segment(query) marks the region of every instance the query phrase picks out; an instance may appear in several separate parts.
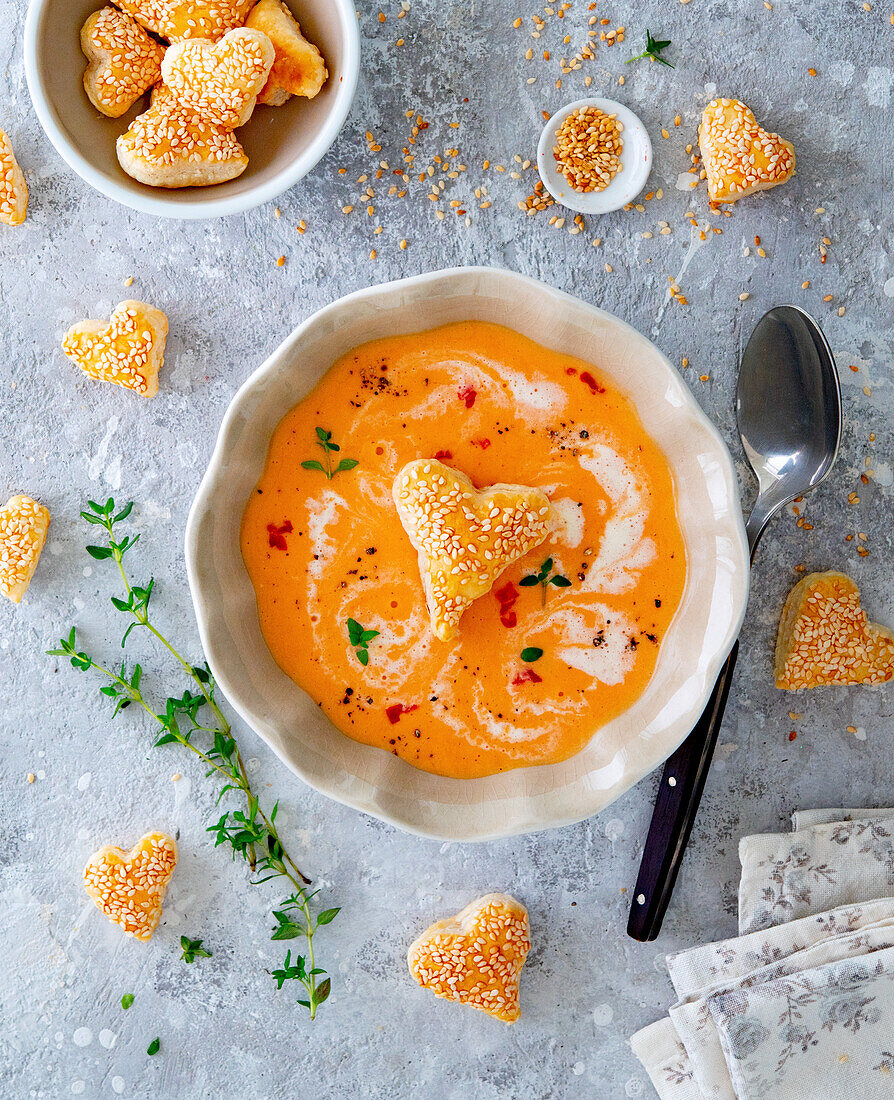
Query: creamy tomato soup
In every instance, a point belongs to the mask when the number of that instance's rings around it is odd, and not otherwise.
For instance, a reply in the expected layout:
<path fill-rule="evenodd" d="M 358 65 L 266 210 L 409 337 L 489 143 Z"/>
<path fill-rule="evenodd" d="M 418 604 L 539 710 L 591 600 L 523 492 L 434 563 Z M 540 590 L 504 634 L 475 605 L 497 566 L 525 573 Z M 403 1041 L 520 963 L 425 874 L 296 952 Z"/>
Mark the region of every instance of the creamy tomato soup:
<path fill-rule="evenodd" d="M 439 775 L 467 778 L 563 760 L 577 752 L 644 692 L 683 590 L 686 565 L 669 466 L 659 447 L 647 437 L 632 403 L 592 364 L 547 349 L 499 325 L 467 322 L 364 344 L 339 359 L 307 398 L 286 414 L 274 433 L 263 473 L 245 508 L 241 537 L 242 554 L 256 593 L 262 632 L 278 665 L 316 701 L 342 733 Z M 547 540 L 509 568 L 464 613 L 456 637 L 443 643 L 432 632 L 416 553 L 400 521 L 391 492 L 396 475 L 409 461 L 432 457 L 469 476 L 478 490 L 499 482 L 536 487 L 547 494 L 556 520 Z M 539 574 L 549 558 L 558 584 L 520 583 Z"/>

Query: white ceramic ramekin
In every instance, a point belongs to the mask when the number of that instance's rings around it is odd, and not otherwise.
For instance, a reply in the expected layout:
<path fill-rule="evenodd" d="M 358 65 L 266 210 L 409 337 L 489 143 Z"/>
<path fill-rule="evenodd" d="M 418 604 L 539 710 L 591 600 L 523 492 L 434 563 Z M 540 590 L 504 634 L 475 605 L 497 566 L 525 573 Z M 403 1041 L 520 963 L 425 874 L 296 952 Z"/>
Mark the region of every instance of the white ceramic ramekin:
<path fill-rule="evenodd" d="M 238 213 L 274 199 L 304 177 L 329 149 L 348 115 L 359 77 L 360 43 L 357 17 L 353 0 L 289 0 L 290 7 L 308 38 L 321 48 L 330 74 L 326 86 L 312 101 L 292 96 L 283 107 L 257 107 L 251 119 L 237 134 L 249 157 L 249 166 L 236 180 L 206 188 L 163 189 L 146 186 L 129 177 L 118 164 L 115 143 L 132 118 L 146 108 L 146 99 L 120 119 L 105 118 L 89 103 L 81 83 L 86 61 L 80 49 L 79 31 L 89 15 L 103 6 L 102 0 L 30 0 L 25 26 L 24 55 L 27 82 L 36 113 L 50 141 L 72 169 L 99 192 L 134 209 L 159 216 L 186 219 L 208 218 Z"/>

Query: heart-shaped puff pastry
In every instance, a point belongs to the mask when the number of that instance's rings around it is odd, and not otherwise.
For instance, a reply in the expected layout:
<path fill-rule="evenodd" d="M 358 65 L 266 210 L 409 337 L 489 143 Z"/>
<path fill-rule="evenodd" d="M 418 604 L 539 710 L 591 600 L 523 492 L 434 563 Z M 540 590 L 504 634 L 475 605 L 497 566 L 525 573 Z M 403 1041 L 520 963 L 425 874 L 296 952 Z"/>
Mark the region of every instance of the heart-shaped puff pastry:
<path fill-rule="evenodd" d="M 774 133 L 769 133 L 760 126 L 751 110 L 743 103 L 734 99 L 714 99 L 705 109 L 699 131 L 699 143 L 707 179 L 709 199 L 714 202 L 730 203 L 757 191 L 771 188 L 785 182 L 795 173 L 795 157 L 793 144 Z"/>
<path fill-rule="evenodd" d="M 272 41 L 275 51 L 275 59 L 266 84 L 258 97 L 260 104 L 280 106 L 292 95 L 313 98 L 318 94 L 328 77 L 324 60 L 317 47 L 306 39 L 287 5 L 279 0 L 261 0 L 252 8 L 245 26 L 264 32 Z"/>
<path fill-rule="evenodd" d="M 158 393 L 158 374 L 163 361 L 168 322 L 164 312 L 142 302 L 127 299 L 116 307 L 108 323 L 100 320 L 87 320 L 73 325 L 63 338 L 63 350 L 89 377 L 114 383 L 131 389 L 149 399 Z"/>
<path fill-rule="evenodd" d="M 411 944 L 407 956 L 410 973 L 422 987 L 432 990 L 436 995 L 477 1008 L 507 1023 L 514 1023 L 520 1017 L 519 994 L 519 977 L 531 945 L 527 912 L 524 906 L 509 895 L 492 892 L 474 901 L 454 917 L 437 921 Z"/>
<path fill-rule="evenodd" d="M 5 132 L 0 128 L 0 221 L 12 226 L 22 225 L 26 217 L 28 201 L 28 190 L 24 175 L 16 159 L 11 142 Z"/>
<path fill-rule="evenodd" d="M 809 573 L 789 593 L 781 617 L 775 657 L 775 681 L 778 688 L 792 690 L 825 686 L 886 683 L 894 677 L 894 634 L 877 624 L 869 622 L 861 606 L 859 590 L 851 578 L 840 572 Z"/>
<path fill-rule="evenodd" d="M 488 593 L 503 571 L 546 539 L 552 527 L 552 510 L 546 494 L 535 488 L 511 484 L 495 484 L 479 492 L 467 476 L 434 459 L 413 460 L 400 470 L 393 484 L 393 497 L 403 526 L 418 553 L 419 565 L 433 632 L 442 642 L 456 636 L 462 615 L 474 600 Z"/>
<path fill-rule="evenodd" d="M 0 593 L 14 603 L 19 604 L 28 587 L 36 569 L 45 542 L 50 519 L 48 510 L 28 496 L 17 495 L 12 497 L 0 511 Z"/>
<path fill-rule="evenodd" d="M 102 113 L 109 117 L 120 117 L 160 79 L 161 63 L 165 50 L 130 16 L 112 7 L 106 7 L 88 17 L 81 31 L 81 48 L 89 63 L 83 78 L 84 88 L 92 104 Z"/>
<path fill-rule="evenodd" d="M 242 126 L 249 118 L 274 62 L 275 52 L 270 39 L 261 32 L 247 27 L 229 31 L 217 44 L 200 38 L 178 43 L 169 47 L 162 63 L 162 78 L 179 106 L 212 124 L 230 129 Z"/>
<path fill-rule="evenodd" d="M 159 923 L 165 892 L 177 862 L 177 847 L 173 838 L 161 832 L 152 832 L 145 835 L 127 852 L 110 844 L 98 850 L 89 860 L 84 871 L 84 884 L 87 892 L 101 911 L 128 934 L 144 942 L 149 940 Z"/>
<path fill-rule="evenodd" d="M 230 130 L 207 121 L 195 113 L 180 106 L 165 85 L 160 84 L 154 89 L 149 110 L 135 118 L 129 129 L 117 139 L 116 151 L 120 165 L 130 176 L 150 186 L 173 188 L 210 185 L 225 182 L 239 176 L 248 165 L 248 158 L 239 141 Z"/>
<path fill-rule="evenodd" d="M 173 42 L 193 38 L 204 38 L 215 40 L 231 29 L 242 25 L 254 0 L 116 0 L 116 5 L 132 16 L 143 26 L 160 37 Z"/>

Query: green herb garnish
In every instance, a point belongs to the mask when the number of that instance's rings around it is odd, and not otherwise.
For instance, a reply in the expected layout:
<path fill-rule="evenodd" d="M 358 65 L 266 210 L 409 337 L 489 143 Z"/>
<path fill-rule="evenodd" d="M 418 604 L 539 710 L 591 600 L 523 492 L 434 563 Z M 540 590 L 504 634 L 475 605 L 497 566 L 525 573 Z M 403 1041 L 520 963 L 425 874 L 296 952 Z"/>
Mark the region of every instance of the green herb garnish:
<path fill-rule="evenodd" d="M 182 951 L 181 959 L 190 964 L 194 962 L 197 957 L 212 957 L 212 953 L 202 947 L 202 939 L 193 940 L 183 934 L 180 939 Z"/>
<path fill-rule="evenodd" d="M 111 497 L 104 505 L 88 500 L 88 510 L 80 513 L 86 522 L 103 530 L 107 544 L 86 547 L 91 557 L 97 561 L 112 560 L 116 565 L 126 598 L 111 597 L 112 606 L 129 620 L 120 644 L 124 646 L 132 630 L 143 629 L 171 656 L 190 684 L 181 696 L 168 697 L 161 706 L 148 700 L 144 693 L 142 665 L 122 662 L 119 670 L 104 666 L 79 649 L 75 627 L 49 654 L 69 659 L 73 667 L 82 672 L 93 671 L 106 681 L 99 691 L 114 702 L 113 717 L 136 703 L 162 730 L 155 747 L 175 743 L 197 756 L 207 768 L 206 774 L 223 781 L 218 800 L 229 794 L 244 798 L 244 808 L 225 812 L 207 831 L 215 835 L 215 846 L 228 845 L 234 855 L 245 860 L 254 876 L 251 885 L 284 878 L 292 892 L 283 904 L 296 912 L 296 927 L 306 942 L 307 1000 L 301 1002 L 315 1018 L 316 1008 L 325 998 L 319 994 L 324 985 L 329 996 L 329 980 L 318 981 L 323 971 L 315 965 L 313 937 L 321 918 L 314 919 L 311 903 L 317 892 L 308 890 L 310 882 L 288 853 L 276 827 L 278 802 L 265 812 L 253 789 L 229 722 L 217 702 L 215 681 L 208 665 L 192 665 L 158 629 L 150 617 L 149 608 L 154 589 L 154 578 L 143 586 L 132 585 L 122 560 L 138 541 L 140 535 L 120 537 L 116 526 L 128 518 L 134 505 L 131 501 L 118 511 Z M 125 994 L 121 1003 L 126 1010 L 133 1002 L 133 995 Z M 203 950 L 192 950 L 193 957 L 209 954 Z"/>
<path fill-rule="evenodd" d="M 354 618 L 348 618 L 347 626 L 350 644 L 354 647 L 359 662 L 365 666 L 369 664 L 368 643 L 379 635 L 379 631 L 364 628 Z"/>
<path fill-rule="evenodd" d="M 331 453 L 340 451 L 340 446 L 332 442 L 332 433 L 318 426 L 316 429 L 317 445 L 323 449 L 326 462 L 325 466 L 317 460 L 313 459 L 301 462 L 302 468 L 318 470 L 326 474 L 328 480 L 332 479 L 336 473 L 353 469 L 359 464 L 357 459 L 343 458 L 334 470 L 332 466 Z"/>
<path fill-rule="evenodd" d="M 147 1049 L 147 1055 L 152 1056 L 156 1055 L 160 1049 L 160 1039 L 157 1037 L 151 1041 Z"/>
<path fill-rule="evenodd" d="M 672 44 L 670 40 L 660 41 L 653 38 L 649 30 L 646 30 L 646 47 L 643 53 L 634 57 L 629 58 L 625 63 L 629 63 L 648 58 L 653 61 L 656 61 L 669 67 L 675 67 L 661 55 L 663 50 Z"/>
<path fill-rule="evenodd" d="M 522 661 L 529 663 L 537 662 L 543 655 L 543 649 L 536 647 L 527 647 L 522 650 L 520 656 Z"/>
<path fill-rule="evenodd" d="M 537 574 L 531 574 L 524 577 L 519 581 L 521 587 L 531 587 L 539 584 L 542 589 L 542 602 L 545 607 L 547 585 L 563 588 L 571 586 L 571 581 L 566 577 L 560 574 L 550 575 L 553 571 L 554 563 L 551 557 L 543 562 Z"/>

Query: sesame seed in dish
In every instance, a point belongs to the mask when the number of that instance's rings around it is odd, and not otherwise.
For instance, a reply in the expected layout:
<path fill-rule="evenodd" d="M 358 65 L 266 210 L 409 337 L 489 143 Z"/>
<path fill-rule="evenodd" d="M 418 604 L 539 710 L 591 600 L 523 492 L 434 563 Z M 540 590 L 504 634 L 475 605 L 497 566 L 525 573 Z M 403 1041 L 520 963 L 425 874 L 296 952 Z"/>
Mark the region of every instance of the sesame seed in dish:
<path fill-rule="evenodd" d="M 525 907 L 508 894 L 491 893 L 474 901 L 454 917 L 438 921 L 419 936 L 408 949 L 408 964 L 410 972 L 419 985 L 432 991 L 438 996 L 478 1009 L 507 1023 L 515 1023 L 520 1017 L 519 984 L 520 975 L 531 946 L 528 916 Z"/>
<path fill-rule="evenodd" d="M 840 572 L 808 573 L 789 593 L 781 617 L 776 650 L 775 675 L 777 688 L 792 690 L 826 686 L 873 685 L 885 683 L 894 678 L 894 633 L 879 625 L 869 622 L 861 605 L 859 589 L 851 578 Z"/>
<path fill-rule="evenodd" d="M 622 168 L 620 159 L 623 147 L 621 135 L 623 127 L 615 115 L 608 115 L 592 105 L 581 107 L 565 118 L 557 130 L 553 150 L 558 172 L 566 179 L 573 190 L 584 193 L 604 190 Z"/>

